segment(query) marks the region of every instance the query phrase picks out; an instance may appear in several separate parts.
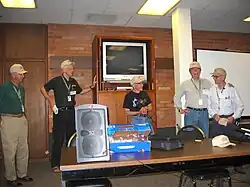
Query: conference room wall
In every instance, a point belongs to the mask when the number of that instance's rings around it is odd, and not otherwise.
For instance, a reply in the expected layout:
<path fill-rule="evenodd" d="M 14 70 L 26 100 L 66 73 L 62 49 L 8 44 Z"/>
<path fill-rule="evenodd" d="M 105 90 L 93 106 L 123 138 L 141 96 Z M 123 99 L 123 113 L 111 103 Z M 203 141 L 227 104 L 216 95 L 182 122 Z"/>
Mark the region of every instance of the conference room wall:
<path fill-rule="evenodd" d="M 174 80 L 173 57 L 172 34 L 170 29 L 150 28 L 120 27 L 107 26 L 81 25 L 57 24 L 49 24 L 48 27 L 48 63 L 50 67 L 50 58 L 54 56 L 67 56 L 71 57 L 78 56 L 92 57 L 92 42 L 95 35 L 109 35 L 130 36 L 153 37 L 155 40 L 156 70 L 156 77 L 157 99 L 156 103 L 157 111 L 157 124 L 158 128 L 165 127 L 170 127 L 175 125 L 175 110 L 173 106 L 172 98 L 174 94 Z M 250 52 L 250 34 L 202 31 L 193 31 L 193 48 L 214 49 L 224 50 L 228 48 L 236 50 Z M 77 78 L 82 86 L 90 83 L 92 75 L 89 68 L 78 68 Z M 83 103 L 92 99 L 91 94 L 88 94 L 77 98 L 77 103 Z M 59 73 L 58 70 L 48 68 L 49 79 Z M 88 67 L 89 65 L 89 61 L 87 57 L 81 62 Z M 50 127 L 52 122 L 50 117 Z"/>

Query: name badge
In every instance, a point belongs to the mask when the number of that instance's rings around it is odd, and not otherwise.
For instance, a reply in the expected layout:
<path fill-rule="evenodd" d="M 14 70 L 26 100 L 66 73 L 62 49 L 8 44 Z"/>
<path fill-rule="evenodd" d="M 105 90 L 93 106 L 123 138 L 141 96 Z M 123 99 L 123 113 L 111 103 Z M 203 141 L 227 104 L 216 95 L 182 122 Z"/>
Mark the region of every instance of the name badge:
<path fill-rule="evenodd" d="M 68 96 L 68 102 L 71 102 L 72 101 L 71 96 Z"/>
<path fill-rule="evenodd" d="M 203 103 L 202 99 L 199 99 L 199 105 L 203 105 Z"/>
<path fill-rule="evenodd" d="M 209 95 L 209 90 L 207 89 L 203 89 L 203 94 L 205 95 Z"/>
<path fill-rule="evenodd" d="M 76 95 L 76 91 L 70 91 L 70 95 Z"/>

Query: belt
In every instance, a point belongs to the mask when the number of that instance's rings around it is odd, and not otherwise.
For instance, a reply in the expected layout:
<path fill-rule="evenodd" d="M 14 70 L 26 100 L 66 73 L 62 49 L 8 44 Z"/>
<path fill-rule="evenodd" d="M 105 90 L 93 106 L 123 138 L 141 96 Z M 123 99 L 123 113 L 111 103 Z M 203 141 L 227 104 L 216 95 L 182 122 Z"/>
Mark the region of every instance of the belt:
<path fill-rule="evenodd" d="M 208 109 L 206 108 L 198 108 L 186 107 L 189 109 L 199 111 L 204 111 Z"/>
<path fill-rule="evenodd" d="M 219 115 L 219 117 L 224 118 L 231 117 L 234 113 L 227 115 Z"/>
<path fill-rule="evenodd" d="M 19 118 L 24 116 L 24 114 L 1 114 L 1 116 L 15 117 Z"/>
<path fill-rule="evenodd" d="M 74 108 L 74 106 L 65 106 L 63 107 L 58 107 L 59 112 L 60 111 L 73 110 Z"/>

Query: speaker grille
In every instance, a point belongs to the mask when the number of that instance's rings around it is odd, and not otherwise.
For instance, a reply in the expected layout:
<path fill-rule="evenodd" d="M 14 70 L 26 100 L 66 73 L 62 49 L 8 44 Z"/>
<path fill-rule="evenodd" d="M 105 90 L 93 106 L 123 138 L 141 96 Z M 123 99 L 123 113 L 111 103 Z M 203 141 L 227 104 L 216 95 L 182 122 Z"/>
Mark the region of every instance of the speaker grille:
<path fill-rule="evenodd" d="M 106 129 L 107 131 L 107 110 L 106 106 L 101 105 L 97 105 L 100 107 L 96 107 L 96 109 L 94 105 L 92 108 L 87 107 L 86 105 L 82 105 L 76 112 L 76 119 L 77 141 L 77 150 L 78 160 L 85 161 L 90 161 L 100 159 L 100 160 L 105 157 L 106 161 L 109 156 L 108 145 L 107 134 Z"/>

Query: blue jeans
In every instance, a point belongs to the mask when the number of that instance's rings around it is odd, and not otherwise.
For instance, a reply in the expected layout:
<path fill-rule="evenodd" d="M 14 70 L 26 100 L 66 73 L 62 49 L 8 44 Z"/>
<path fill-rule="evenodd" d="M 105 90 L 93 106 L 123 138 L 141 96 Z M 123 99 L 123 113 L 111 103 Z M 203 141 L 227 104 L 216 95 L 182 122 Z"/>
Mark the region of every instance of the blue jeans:
<path fill-rule="evenodd" d="M 150 125 L 151 131 L 151 135 L 154 135 L 154 130 L 152 126 L 151 122 L 148 117 L 144 116 L 146 117 L 142 116 L 133 116 L 132 119 L 131 124 L 140 124 L 149 123 Z"/>
<path fill-rule="evenodd" d="M 189 109 L 189 113 L 185 114 L 184 119 L 184 124 L 185 126 L 190 125 L 198 126 L 204 133 L 207 138 L 209 137 L 209 117 L 208 110 L 199 110 Z"/>

